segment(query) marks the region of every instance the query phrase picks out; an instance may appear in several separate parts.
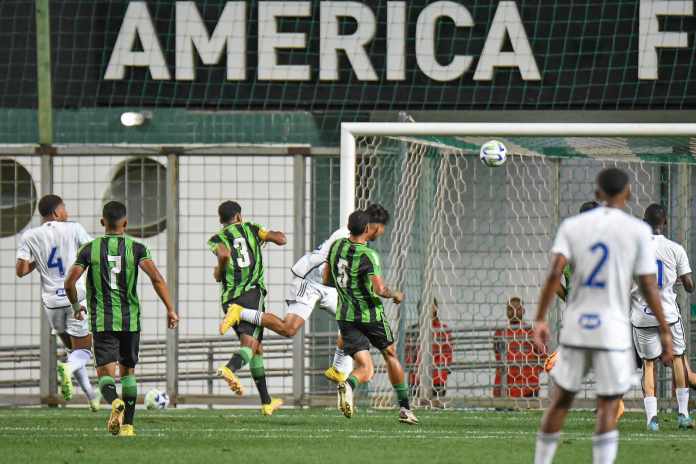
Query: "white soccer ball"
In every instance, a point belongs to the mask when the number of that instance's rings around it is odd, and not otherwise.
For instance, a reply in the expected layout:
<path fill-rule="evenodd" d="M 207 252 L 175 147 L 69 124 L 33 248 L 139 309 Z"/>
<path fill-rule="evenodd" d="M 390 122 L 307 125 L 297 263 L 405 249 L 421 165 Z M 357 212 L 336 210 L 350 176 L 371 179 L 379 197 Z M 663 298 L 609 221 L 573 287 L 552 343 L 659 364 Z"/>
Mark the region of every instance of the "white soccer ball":
<path fill-rule="evenodd" d="M 164 409 L 168 406 L 170 401 L 168 395 L 164 392 L 154 389 L 152 389 L 146 394 L 144 403 L 148 410 L 160 409 Z"/>
<path fill-rule="evenodd" d="M 503 143 L 495 140 L 492 140 L 482 145 L 480 151 L 480 159 L 487 167 L 499 167 L 505 163 L 507 156 L 507 149 Z"/>

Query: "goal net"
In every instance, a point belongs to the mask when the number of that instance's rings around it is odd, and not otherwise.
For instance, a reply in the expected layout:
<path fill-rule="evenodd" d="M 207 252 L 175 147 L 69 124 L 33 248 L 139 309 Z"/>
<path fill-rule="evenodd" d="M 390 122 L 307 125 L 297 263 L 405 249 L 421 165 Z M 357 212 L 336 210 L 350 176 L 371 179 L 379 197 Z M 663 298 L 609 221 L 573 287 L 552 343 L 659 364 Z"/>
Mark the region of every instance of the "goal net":
<path fill-rule="evenodd" d="M 389 301 L 385 307 L 414 402 L 419 406 L 524 404 L 534 407 L 547 395 L 549 379 L 542 368 L 546 355 L 532 350 L 531 323 L 549 259 L 549 250 L 560 220 L 577 213 L 582 204 L 595 198 L 595 177 L 601 169 L 614 165 L 630 173 L 633 194 L 627 210 L 639 218 L 650 203 L 661 203 L 669 209 L 669 235 L 689 248 L 692 231 L 691 182 L 696 144 L 687 135 L 667 126 L 651 127 L 652 136 L 625 135 L 590 136 L 605 125 L 589 127 L 587 136 L 579 136 L 577 127 L 567 126 L 570 135 L 514 135 L 514 128 L 491 125 L 499 131 L 486 136 L 485 125 L 478 127 L 480 135 L 465 135 L 468 125 L 429 126 L 440 134 L 430 136 L 424 124 L 387 124 L 376 128 L 371 124 L 345 125 L 342 143 L 342 219 L 353 207 L 362 208 L 375 201 L 384 205 L 393 216 L 384 236 L 373 243 L 382 256 L 388 285 L 404 290 L 408 298 L 398 307 Z M 376 374 L 369 386 L 370 401 L 373 407 L 391 407 L 394 403 L 392 388 L 381 357 L 375 356 Z M 494 138 L 503 142 L 511 154 L 501 168 L 488 168 L 478 158 L 480 144 Z M 559 300 L 550 315 L 555 338 L 547 352 L 554 350 L 565 304 Z M 591 376 L 581 397 L 592 398 Z M 688 322 L 688 305 L 682 294 L 680 303 Z M 560 126 L 551 124 L 534 130 L 560 130 Z M 354 172 L 355 186 L 346 181 Z"/>

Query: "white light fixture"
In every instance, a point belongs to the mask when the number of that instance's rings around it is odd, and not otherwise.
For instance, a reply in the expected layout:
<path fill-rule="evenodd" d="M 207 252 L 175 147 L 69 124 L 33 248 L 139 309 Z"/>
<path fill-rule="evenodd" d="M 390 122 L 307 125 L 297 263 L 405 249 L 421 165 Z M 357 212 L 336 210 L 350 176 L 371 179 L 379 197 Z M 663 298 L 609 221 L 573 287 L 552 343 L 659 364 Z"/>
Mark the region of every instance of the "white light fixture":
<path fill-rule="evenodd" d="M 148 112 L 126 112 L 121 115 L 120 121 L 122 125 L 126 127 L 134 127 L 141 126 L 148 120 L 152 118 L 152 113 Z"/>

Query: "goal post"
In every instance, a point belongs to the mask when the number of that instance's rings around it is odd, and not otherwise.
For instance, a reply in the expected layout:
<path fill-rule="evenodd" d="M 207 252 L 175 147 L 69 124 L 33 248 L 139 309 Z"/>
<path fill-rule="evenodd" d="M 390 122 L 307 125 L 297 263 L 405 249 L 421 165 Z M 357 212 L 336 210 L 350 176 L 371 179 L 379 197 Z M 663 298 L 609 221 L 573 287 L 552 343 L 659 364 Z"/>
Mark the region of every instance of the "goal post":
<path fill-rule="evenodd" d="M 384 204 L 393 216 L 384 236 L 373 245 L 382 255 L 387 283 L 405 291 L 408 299 L 399 308 L 386 301 L 385 314 L 391 324 L 415 402 L 424 406 L 444 403 L 490 405 L 513 401 L 535 406 L 546 393 L 547 378 L 541 371 L 542 357 L 530 357 L 529 325 L 548 263 L 548 251 L 560 220 L 578 212 L 579 205 L 594 198 L 595 175 L 604 167 L 617 166 L 630 172 L 634 195 L 627 209 L 639 218 L 650 203 L 661 203 L 669 209 L 669 235 L 687 248 L 694 232 L 690 184 L 696 180 L 691 165 L 696 163 L 696 124 L 556 123 L 345 123 L 341 125 L 340 176 L 340 218 L 343 223 L 354 209 L 376 202 Z M 393 406 L 391 386 L 381 358 L 375 357 L 376 375 L 369 387 L 371 405 L 378 407 Z M 491 138 L 502 141 L 508 148 L 508 161 L 500 168 L 488 168 L 477 159 L 480 145 Z M 527 311 L 522 323 L 515 325 L 507 319 L 506 308 L 516 298 Z M 689 300 L 682 294 L 680 300 L 685 322 L 689 324 Z M 556 335 L 562 319 L 562 310 L 551 312 Z M 591 396 L 591 388 L 582 394 Z"/>

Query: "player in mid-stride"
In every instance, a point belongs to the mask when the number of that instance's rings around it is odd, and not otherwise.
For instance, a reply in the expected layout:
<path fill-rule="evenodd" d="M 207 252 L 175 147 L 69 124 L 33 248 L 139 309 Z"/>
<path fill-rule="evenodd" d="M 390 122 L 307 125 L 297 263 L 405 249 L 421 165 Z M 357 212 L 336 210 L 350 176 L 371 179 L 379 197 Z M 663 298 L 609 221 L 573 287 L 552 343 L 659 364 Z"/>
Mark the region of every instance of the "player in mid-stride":
<path fill-rule="evenodd" d="M 152 259 L 149 249 L 126 234 L 127 221 L 125 204 L 113 201 L 104 204 L 101 222 L 105 229 L 105 234 L 84 245 L 78 252 L 75 264 L 70 268 L 64 285 L 76 319 L 84 319 L 83 309 L 78 302 L 77 281 L 87 271 L 87 297 L 97 370 L 101 393 L 112 409 L 107 425 L 108 431 L 114 435 L 125 436 L 135 436 L 133 424 L 137 394 L 137 384 L 134 372 L 138 359 L 141 324 L 141 308 L 137 292 L 137 284 L 139 268 L 148 275 L 157 294 L 166 307 L 168 328 L 175 328 L 179 319 L 171 302 L 168 287 Z M 122 399 L 118 398 L 115 381 L 118 366 L 122 390 Z"/>
<path fill-rule="evenodd" d="M 43 306 L 50 325 L 70 352 L 66 363 L 58 362 L 58 378 L 63 398 L 67 401 L 72 398 L 74 390 L 72 379 L 74 375 L 88 399 L 89 405 L 93 412 L 98 410 L 100 399 L 97 391 L 92 388 L 86 366 L 90 362 L 92 341 L 87 322 L 75 319 L 64 289 L 65 272 L 67 267 L 74 262 L 78 248 L 92 240 L 80 223 L 68 221 L 68 212 L 62 199 L 56 195 L 50 194 L 39 199 L 38 210 L 42 217 L 42 224 L 25 232 L 22 236 L 17 250 L 16 275 L 21 278 L 37 269 L 41 278 Z M 81 282 L 78 286 L 78 299 L 84 304 L 85 292 L 84 286 Z"/>
<path fill-rule="evenodd" d="M 367 242 L 372 240 L 369 214 L 363 211 L 355 211 L 348 218 L 349 237 L 340 239 L 334 242 L 329 251 L 328 262 L 324 272 L 324 283 L 337 288 L 339 299 L 336 317 L 343 340 L 346 354 L 353 358 L 355 367 L 345 382 L 338 383 L 339 406 L 344 415 L 349 418 L 354 414 L 353 392 L 360 383 L 368 382 L 374 376 L 374 368 L 370 350 L 371 345 L 377 348 L 382 353 L 390 381 L 395 391 L 400 408 L 399 419 L 402 423 L 417 424 L 418 420 L 410 409 L 407 386 L 405 382 L 404 372 L 396 354 L 393 335 L 384 314 L 384 308 L 380 297 L 391 299 L 398 305 L 403 301 L 404 295 L 401 291 L 388 289 L 383 280 L 380 259 L 376 251 L 368 247 Z"/>
<path fill-rule="evenodd" d="M 560 352 L 558 362 L 550 374 L 555 383 L 550 404 L 542 420 L 536 443 L 535 464 L 552 463 L 565 418 L 587 372 L 592 368 L 595 372 L 597 403 L 596 429 L 593 439 L 593 464 L 610 464 L 615 461 L 618 449 L 618 431 L 616 427 L 616 415 L 619 399 L 631 388 L 635 364 L 629 317 L 631 287 L 636 276 L 641 291 L 659 326 L 663 362 L 670 363 L 672 358 L 671 336 L 663 314 L 656 278 L 657 266 L 650 228 L 643 222 L 622 211 L 630 196 L 629 176 L 621 169 L 607 168 L 597 176 L 598 196 L 606 205 L 567 219 L 561 224 L 552 248 L 552 262 L 540 298 L 534 331 L 535 344 L 543 347 L 551 338 L 546 316 L 566 264 L 571 264 L 573 272 L 569 297 L 560 338 Z"/>
<path fill-rule="evenodd" d="M 688 404 L 689 396 L 688 375 L 685 356 L 686 344 L 680 313 L 676 300 L 677 296 L 674 289 L 675 284 L 680 281 L 686 291 L 690 293 L 694 291 L 694 285 L 691 275 L 691 270 L 686 252 L 682 246 L 666 238 L 663 234 L 667 221 L 667 212 L 661 205 L 651 204 L 645 211 L 644 220 L 652 229 L 657 261 L 657 284 L 659 289 L 665 319 L 670 328 L 672 337 L 672 347 L 674 355 L 673 368 L 678 409 L 677 424 L 680 429 L 689 429 L 694 427 L 693 420 L 689 417 Z M 648 430 L 655 432 L 659 430 L 659 424 L 657 416 L 657 400 L 655 396 L 657 379 L 655 362 L 662 353 L 658 328 L 658 322 L 638 290 L 634 288 L 632 296 L 631 322 L 633 326 L 633 334 L 636 350 L 643 363 L 643 380 L 644 402 Z"/>

